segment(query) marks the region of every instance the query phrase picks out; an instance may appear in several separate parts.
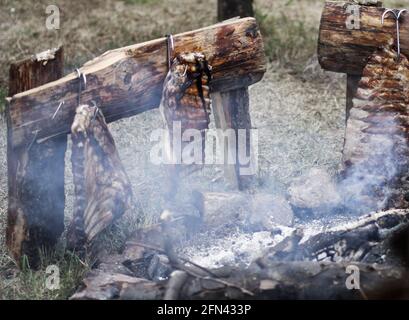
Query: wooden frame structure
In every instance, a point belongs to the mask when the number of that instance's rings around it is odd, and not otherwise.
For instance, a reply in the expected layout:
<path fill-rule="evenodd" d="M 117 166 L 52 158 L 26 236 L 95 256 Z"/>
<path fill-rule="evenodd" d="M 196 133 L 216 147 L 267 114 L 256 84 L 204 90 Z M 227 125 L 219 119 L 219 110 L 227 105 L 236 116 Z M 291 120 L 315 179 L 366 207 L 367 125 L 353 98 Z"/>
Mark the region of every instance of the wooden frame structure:
<path fill-rule="evenodd" d="M 66 140 L 78 103 L 78 91 L 80 78 L 74 72 L 62 78 L 62 50 L 58 49 L 12 65 L 10 71 L 10 96 L 6 110 L 8 129 L 8 162 L 9 196 L 7 243 L 14 258 L 19 261 L 24 253 L 35 263 L 40 248 L 54 246 L 64 229 L 64 159 Z M 228 20 L 199 30 L 174 35 L 175 54 L 193 51 L 204 52 L 212 68 L 211 94 L 214 100 L 216 123 L 218 127 L 238 129 L 251 129 L 251 123 L 249 113 L 248 86 L 260 80 L 267 69 L 263 43 L 258 26 L 254 18 Z M 94 100 L 104 114 L 108 123 L 158 107 L 161 97 L 162 86 L 167 72 L 166 39 L 162 38 L 110 51 L 82 66 L 79 70 L 86 78 L 86 84 L 81 92 L 81 103 L 91 104 Z M 245 184 L 239 176 L 237 165 L 229 169 L 229 176 L 237 187 L 243 188 Z"/>

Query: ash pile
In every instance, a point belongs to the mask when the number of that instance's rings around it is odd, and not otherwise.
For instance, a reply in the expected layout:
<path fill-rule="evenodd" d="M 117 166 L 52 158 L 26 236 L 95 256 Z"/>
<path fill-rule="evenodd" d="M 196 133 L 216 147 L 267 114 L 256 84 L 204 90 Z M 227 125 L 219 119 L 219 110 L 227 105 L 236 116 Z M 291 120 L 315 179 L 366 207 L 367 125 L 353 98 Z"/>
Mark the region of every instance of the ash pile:
<path fill-rule="evenodd" d="M 408 297 L 406 274 L 409 238 L 409 209 L 378 210 L 368 214 L 361 214 L 361 207 L 354 211 L 341 192 L 342 188 L 323 171 L 316 169 L 295 180 L 284 196 L 264 194 L 196 192 L 189 203 L 163 213 L 161 223 L 138 231 L 127 243 L 122 253 L 101 258 L 97 267 L 89 272 L 78 291 L 73 295 L 71 299 L 371 299 L 389 297 Z M 347 285 L 350 268 L 358 268 L 360 282 Z"/>

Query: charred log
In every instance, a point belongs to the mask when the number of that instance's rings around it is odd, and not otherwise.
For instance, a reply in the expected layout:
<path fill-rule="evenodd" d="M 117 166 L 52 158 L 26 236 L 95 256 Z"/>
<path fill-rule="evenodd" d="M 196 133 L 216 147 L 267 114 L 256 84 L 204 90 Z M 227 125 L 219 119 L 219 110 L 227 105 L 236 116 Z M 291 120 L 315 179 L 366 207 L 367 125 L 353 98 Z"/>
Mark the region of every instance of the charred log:
<path fill-rule="evenodd" d="M 204 299 L 209 300 L 232 299 L 292 299 L 369 299 L 381 295 L 386 285 L 400 283 L 400 288 L 408 289 L 408 282 L 402 279 L 404 274 L 403 270 L 378 267 L 365 264 L 354 264 L 360 271 L 360 290 L 351 290 L 347 288 L 346 283 L 348 275 L 346 272 L 347 264 L 308 262 L 271 262 L 265 263 L 259 260 L 245 271 L 233 268 L 226 268 L 212 271 L 219 277 L 195 276 L 184 273 L 182 278 L 179 270 L 171 274 L 170 280 L 155 282 L 144 279 L 118 274 L 114 274 L 92 271 L 84 281 L 81 289 L 70 298 L 74 300 L 83 299 L 162 299 L 171 297 L 175 299 Z M 322 290 L 323 286 L 327 290 Z"/>
<path fill-rule="evenodd" d="M 409 223 L 409 214 L 407 210 L 390 210 L 384 212 L 376 213 L 365 216 L 353 222 L 318 233 L 306 239 L 303 237 L 302 230 L 298 230 L 293 235 L 285 239 L 276 246 L 272 248 L 266 257 L 272 261 L 304 261 L 353 262 L 376 263 L 382 264 L 387 263 L 394 265 L 405 264 L 404 258 L 398 254 L 393 255 L 389 250 L 392 246 L 391 243 L 394 236 L 407 228 Z"/>
<path fill-rule="evenodd" d="M 218 5 L 217 9 L 218 21 L 221 21 L 236 17 L 250 17 L 254 16 L 253 4 L 253 0 L 218 0 Z"/>
<path fill-rule="evenodd" d="M 218 269 L 205 269 L 188 260 L 176 256 L 165 258 L 167 254 L 164 243 L 164 237 L 160 227 L 154 227 L 137 233 L 134 239 L 129 241 L 123 254 L 103 263 L 85 278 L 81 287 L 71 299 L 162 299 L 166 298 L 179 299 L 357 299 L 388 298 L 387 294 L 393 294 L 398 298 L 407 297 L 409 287 L 404 269 L 392 256 L 385 260 L 372 258 L 388 255 L 397 240 L 408 237 L 409 213 L 403 210 L 393 210 L 370 215 L 337 229 L 321 232 L 305 240 L 302 233 L 298 231 L 275 247 L 268 253 L 257 259 L 246 268 L 228 266 Z M 348 276 L 347 267 L 352 265 L 360 271 L 360 290 L 349 290 L 346 285 Z M 407 251 L 401 257 L 407 260 Z M 324 258 L 320 257 L 323 252 L 328 252 Z M 156 272 L 152 273 L 146 272 L 156 268 Z M 118 264 L 123 267 L 118 272 Z M 331 254 L 332 250 L 338 253 Z"/>

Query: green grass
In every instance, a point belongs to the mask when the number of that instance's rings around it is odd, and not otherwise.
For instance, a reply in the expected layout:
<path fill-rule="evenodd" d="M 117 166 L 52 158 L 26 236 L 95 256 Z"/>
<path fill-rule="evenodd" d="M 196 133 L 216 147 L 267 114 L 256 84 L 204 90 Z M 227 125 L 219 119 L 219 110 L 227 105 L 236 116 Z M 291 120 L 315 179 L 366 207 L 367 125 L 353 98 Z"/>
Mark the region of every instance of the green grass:
<path fill-rule="evenodd" d="M 89 270 L 89 263 L 82 261 L 79 257 L 72 253 L 62 250 L 58 250 L 51 253 L 42 253 L 40 267 L 36 270 L 31 269 L 27 259 L 23 257 L 22 267 L 19 272 L 12 260 L 8 258 L 8 263 L 2 267 L 2 274 L 0 278 L 0 299 L 27 300 L 36 300 L 45 299 L 50 300 L 63 299 L 67 299 L 73 294 L 75 289 L 87 270 Z M 60 288 L 55 290 L 49 290 L 46 285 L 46 279 L 51 275 L 46 273 L 47 267 L 51 265 L 58 266 L 60 275 Z M 18 272 L 17 276 L 14 272 Z"/>
<path fill-rule="evenodd" d="M 314 55 L 316 48 L 316 38 L 317 32 L 316 27 L 309 26 L 303 21 L 295 21 L 282 12 L 277 16 L 260 12 L 256 9 L 256 18 L 259 24 L 264 41 L 266 54 L 269 60 L 277 62 L 283 66 L 290 67 L 300 71 L 307 60 Z"/>
<path fill-rule="evenodd" d="M 3 114 L 5 111 L 5 99 L 7 96 L 7 92 L 5 88 L 1 88 L 0 86 L 0 114 Z"/>
<path fill-rule="evenodd" d="M 61 300 L 68 299 L 75 291 L 86 273 L 92 266 L 95 262 L 95 258 L 80 259 L 76 254 L 57 246 L 56 250 L 52 252 L 40 252 L 40 262 L 37 270 L 33 270 L 30 266 L 26 258 L 23 257 L 21 270 L 19 272 L 15 263 L 4 251 L 0 251 L 0 299 L 22 300 Z M 120 252 L 123 250 L 125 243 L 138 227 L 145 225 L 144 216 L 141 211 L 138 212 L 141 214 L 127 215 L 99 235 L 94 241 L 93 245 L 97 252 L 104 252 L 108 254 Z M 49 265 L 57 265 L 60 271 L 60 289 L 56 290 L 49 290 L 46 286 L 46 280 L 49 275 L 46 271 Z M 141 210 L 135 206 L 135 210 Z"/>

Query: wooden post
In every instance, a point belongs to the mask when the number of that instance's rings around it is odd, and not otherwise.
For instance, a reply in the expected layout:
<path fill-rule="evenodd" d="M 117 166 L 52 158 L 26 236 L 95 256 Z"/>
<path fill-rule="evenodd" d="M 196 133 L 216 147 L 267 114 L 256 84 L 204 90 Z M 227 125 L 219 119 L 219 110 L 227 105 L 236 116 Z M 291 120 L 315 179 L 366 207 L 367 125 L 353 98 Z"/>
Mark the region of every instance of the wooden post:
<path fill-rule="evenodd" d="M 67 136 L 65 135 L 50 139 L 42 144 L 38 144 L 35 139 L 18 146 L 14 145 L 11 138 L 11 131 L 10 104 L 6 110 L 8 129 L 8 146 L 7 150 L 8 172 L 8 208 L 7 245 L 16 262 L 20 264 L 22 255 L 27 255 L 31 267 L 37 267 L 39 250 L 52 247 L 55 245 L 64 229 L 64 207 L 65 203 L 64 188 L 64 160 L 67 142 Z M 57 79 L 63 76 L 63 47 L 47 51 L 11 65 L 10 70 L 9 96 L 31 89 Z M 50 117 L 49 121 L 53 121 Z"/>
<path fill-rule="evenodd" d="M 349 75 L 348 73 L 347 77 L 347 81 L 346 100 L 346 123 L 348 120 L 350 111 L 353 106 L 353 99 L 357 91 L 359 82 L 362 76 L 358 75 Z"/>
<path fill-rule="evenodd" d="M 246 153 L 251 155 L 250 137 L 251 133 L 251 120 L 249 110 L 249 100 L 248 87 L 212 94 L 212 104 L 216 127 L 223 130 L 224 136 L 219 135 L 219 142 L 223 144 L 221 150 L 224 150 L 225 170 L 225 175 L 226 179 L 232 188 L 238 189 L 242 190 L 250 186 L 254 179 L 254 174 L 243 174 L 243 166 L 240 165 L 239 152 L 245 151 L 239 148 L 239 130 L 242 129 L 246 130 Z M 229 129 L 233 129 L 235 134 L 234 142 L 226 143 L 225 138 L 227 138 Z M 234 163 L 228 163 L 228 157 L 233 157 Z"/>
<path fill-rule="evenodd" d="M 215 119 L 216 127 L 225 131 L 232 128 L 235 132 L 235 145 L 225 143 L 224 138 L 219 135 L 219 141 L 223 144 L 221 150 L 224 150 L 225 166 L 225 177 L 230 186 L 234 189 L 244 189 L 248 187 L 252 184 L 254 175 L 242 175 L 240 172 L 240 166 L 238 154 L 239 150 L 238 145 L 238 129 L 246 129 L 246 149 L 251 153 L 250 137 L 251 121 L 249 110 L 249 101 L 248 86 L 242 86 L 244 87 L 233 90 L 212 94 L 212 99 L 213 111 Z M 242 17 L 254 16 L 252 4 L 253 0 L 218 0 L 218 20 L 221 21 L 239 16 Z M 228 157 L 235 157 L 235 164 L 231 164 L 227 163 Z"/>

